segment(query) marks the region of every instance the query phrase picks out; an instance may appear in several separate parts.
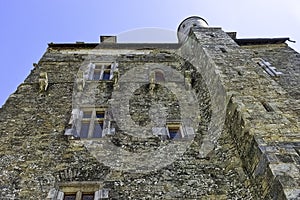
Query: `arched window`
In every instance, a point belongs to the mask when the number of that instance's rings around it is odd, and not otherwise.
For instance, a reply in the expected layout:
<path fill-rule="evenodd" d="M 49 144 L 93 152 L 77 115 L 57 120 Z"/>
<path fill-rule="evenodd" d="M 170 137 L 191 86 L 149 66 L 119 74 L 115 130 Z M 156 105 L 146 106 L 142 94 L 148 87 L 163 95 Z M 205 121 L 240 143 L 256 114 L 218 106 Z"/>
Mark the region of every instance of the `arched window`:
<path fill-rule="evenodd" d="M 155 70 L 154 74 L 155 82 L 165 82 L 165 79 L 163 71 L 159 70 Z"/>

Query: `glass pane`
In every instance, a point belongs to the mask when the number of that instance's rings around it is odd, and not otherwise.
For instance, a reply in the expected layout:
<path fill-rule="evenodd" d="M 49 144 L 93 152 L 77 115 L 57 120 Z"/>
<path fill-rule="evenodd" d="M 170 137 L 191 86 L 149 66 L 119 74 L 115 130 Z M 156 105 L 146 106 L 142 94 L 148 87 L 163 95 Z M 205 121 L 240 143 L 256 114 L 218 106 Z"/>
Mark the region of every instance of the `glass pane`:
<path fill-rule="evenodd" d="M 111 69 L 111 64 L 109 65 L 105 65 L 105 69 Z"/>
<path fill-rule="evenodd" d="M 96 111 L 96 118 L 104 118 L 105 112 L 103 111 Z"/>
<path fill-rule="evenodd" d="M 76 194 L 71 194 L 67 195 L 64 195 L 64 200 L 75 200 L 76 198 Z"/>
<path fill-rule="evenodd" d="M 110 76 L 110 71 L 104 71 L 103 76 L 103 80 L 109 80 Z"/>
<path fill-rule="evenodd" d="M 83 118 L 91 118 L 92 114 L 92 111 L 83 111 Z"/>
<path fill-rule="evenodd" d="M 81 127 L 80 134 L 80 138 L 87 138 L 88 137 L 89 127 L 90 123 L 88 122 L 82 122 Z"/>
<path fill-rule="evenodd" d="M 93 80 L 100 80 L 101 71 L 100 70 L 96 70 L 94 71 Z"/>
<path fill-rule="evenodd" d="M 101 64 L 98 64 L 95 66 L 95 70 L 100 71 L 102 69 L 102 65 Z"/>
<path fill-rule="evenodd" d="M 82 196 L 82 200 L 94 200 L 94 195 L 92 194 L 83 194 Z"/>
<path fill-rule="evenodd" d="M 95 124 L 94 129 L 93 138 L 101 138 L 102 137 L 103 123 L 101 120 L 100 122 L 96 123 Z"/>
<path fill-rule="evenodd" d="M 157 71 L 155 71 L 155 80 L 158 82 L 164 82 L 165 80 L 163 72 Z"/>
<path fill-rule="evenodd" d="M 169 131 L 170 139 L 178 138 L 182 137 L 181 136 L 179 128 L 169 128 Z"/>

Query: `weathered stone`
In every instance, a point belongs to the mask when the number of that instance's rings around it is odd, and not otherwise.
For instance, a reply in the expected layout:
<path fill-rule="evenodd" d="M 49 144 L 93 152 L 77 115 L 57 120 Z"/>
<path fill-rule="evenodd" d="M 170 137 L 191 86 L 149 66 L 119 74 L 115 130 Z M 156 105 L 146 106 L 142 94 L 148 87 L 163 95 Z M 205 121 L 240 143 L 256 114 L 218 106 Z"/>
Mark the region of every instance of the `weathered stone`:
<path fill-rule="evenodd" d="M 208 27 L 204 28 L 194 27 L 184 44 L 99 44 L 87 44 L 83 43 L 69 44 L 50 44 L 46 52 L 27 78 L 9 98 L 6 103 L 0 110 L 0 132 L 1 136 L 0 157 L 0 199 L 54 199 L 67 194 L 83 195 L 94 193 L 98 198 L 119 199 L 299 199 L 300 142 L 299 113 L 300 55 L 282 42 L 276 44 L 269 41 L 257 44 L 242 43 L 220 29 Z M 99 119 L 103 117 L 103 129 L 106 134 L 103 138 L 80 139 L 80 130 L 74 125 L 79 121 L 79 126 L 84 115 L 82 106 L 94 108 L 94 118 Z M 118 63 L 118 70 L 110 72 L 115 76 L 99 81 L 91 80 L 84 75 L 90 72 L 86 67 L 91 63 L 111 63 Z M 272 77 L 266 74 L 263 68 L 254 61 L 260 57 L 284 74 Z M 48 86 L 40 92 L 40 73 L 47 72 Z M 97 107 L 105 110 L 105 117 L 95 111 Z M 180 132 L 181 137 L 170 137 L 176 131 Z M 139 130 L 133 135 L 130 130 Z M 150 161 L 146 166 L 140 163 Z M 119 120 L 117 115 L 123 115 Z M 161 164 L 172 161 L 165 165 Z"/>

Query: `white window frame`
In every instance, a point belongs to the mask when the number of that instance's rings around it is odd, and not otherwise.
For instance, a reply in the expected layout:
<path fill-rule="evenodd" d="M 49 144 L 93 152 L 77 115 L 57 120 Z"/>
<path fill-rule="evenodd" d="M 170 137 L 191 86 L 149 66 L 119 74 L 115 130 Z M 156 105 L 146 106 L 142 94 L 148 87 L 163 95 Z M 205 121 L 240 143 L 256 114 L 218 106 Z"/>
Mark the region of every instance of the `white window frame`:
<path fill-rule="evenodd" d="M 87 112 L 91 112 L 91 116 L 88 118 L 84 118 L 83 114 L 82 117 L 80 121 L 80 126 L 78 132 L 80 139 L 81 137 L 82 125 L 82 124 L 87 122 L 89 123 L 89 127 L 87 135 L 87 138 L 82 138 L 83 139 L 90 139 L 95 137 L 93 137 L 94 133 L 95 123 L 97 123 L 100 121 L 102 122 L 103 126 L 101 135 L 104 136 L 104 131 L 103 131 L 106 126 L 105 122 L 106 112 L 106 108 L 90 108 L 86 107 L 81 109 L 82 113 Z M 96 114 L 98 113 L 96 112 L 103 112 L 104 116 L 103 118 L 97 118 Z"/>
<path fill-rule="evenodd" d="M 117 71 L 118 65 L 116 62 L 95 62 L 97 63 L 92 63 L 93 67 L 94 65 L 93 70 L 89 79 L 89 80 L 96 81 L 110 81 L 112 80 L 114 75 L 114 71 Z M 99 79 L 94 79 L 94 74 L 96 71 L 101 73 Z M 106 72 L 109 71 L 109 78 L 104 80 L 104 73 Z"/>

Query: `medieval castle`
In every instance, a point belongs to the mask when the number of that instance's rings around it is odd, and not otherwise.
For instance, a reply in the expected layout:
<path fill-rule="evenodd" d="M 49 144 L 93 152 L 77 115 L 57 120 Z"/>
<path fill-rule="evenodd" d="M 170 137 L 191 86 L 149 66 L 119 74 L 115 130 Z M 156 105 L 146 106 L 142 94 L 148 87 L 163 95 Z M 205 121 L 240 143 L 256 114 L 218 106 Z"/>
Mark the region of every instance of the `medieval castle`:
<path fill-rule="evenodd" d="M 286 44 L 289 38 L 262 38 L 238 39 L 235 32 L 224 32 L 221 28 L 209 26 L 203 18 L 192 16 L 182 21 L 177 30 L 178 43 L 118 43 L 116 36 L 101 36 L 100 43 L 50 43 L 45 53 L 26 79 L 8 99 L 0 111 L 0 199 L 7 200 L 11 199 L 22 200 L 37 199 L 64 200 L 135 199 L 258 199 L 300 199 L 300 55 Z"/>

